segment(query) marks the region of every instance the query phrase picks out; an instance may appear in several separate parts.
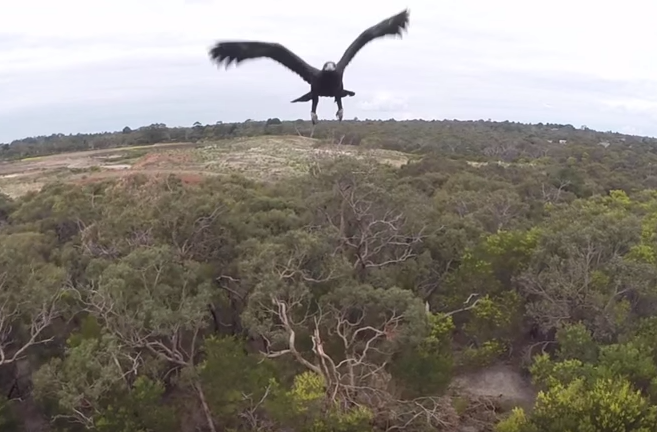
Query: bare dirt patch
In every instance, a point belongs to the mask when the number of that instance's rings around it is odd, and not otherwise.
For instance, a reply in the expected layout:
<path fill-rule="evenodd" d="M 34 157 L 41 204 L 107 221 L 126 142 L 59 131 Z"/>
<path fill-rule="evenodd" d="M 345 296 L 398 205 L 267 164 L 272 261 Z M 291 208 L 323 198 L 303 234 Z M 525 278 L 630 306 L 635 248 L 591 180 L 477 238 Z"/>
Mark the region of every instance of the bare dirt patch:
<path fill-rule="evenodd" d="M 12 197 L 17 197 L 34 190 L 38 190 L 46 183 L 56 180 L 70 181 L 77 184 L 98 181 L 103 179 L 120 177 L 131 171 L 133 160 L 147 154 L 157 154 L 162 151 L 173 151 L 193 147 L 197 144 L 185 142 L 181 143 L 167 143 L 145 146 L 139 146 L 85 151 L 38 157 L 28 158 L 18 161 L 0 163 L 0 192 L 5 193 Z"/>
<path fill-rule="evenodd" d="M 178 175 L 186 183 L 193 184 L 201 181 L 204 176 L 239 172 L 249 177 L 262 180 L 276 180 L 284 177 L 306 173 L 314 163 L 322 159 L 346 156 L 359 159 L 370 158 L 398 167 L 408 162 L 409 155 L 399 152 L 331 144 L 314 139 L 296 136 L 264 136 L 211 142 L 202 145 L 191 143 L 172 143 L 111 149 L 95 150 L 24 159 L 20 161 L 0 163 L 0 191 L 15 198 L 33 190 L 38 190 L 46 183 L 57 180 L 81 184 L 115 178 L 137 173 L 156 176 L 172 174 Z"/>
<path fill-rule="evenodd" d="M 159 169 L 170 167 L 174 168 L 179 167 L 188 166 L 193 163 L 193 158 L 191 154 L 182 150 L 172 151 L 167 151 L 155 153 L 150 153 L 138 159 L 130 168 L 134 170 Z"/>
<path fill-rule="evenodd" d="M 82 169 L 94 166 L 111 166 L 113 161 L 120 160 L 138 152 L 154 152 L 162 150 L 167 150 L 194 147 L 194 143 L 183 142 L 185 143 L 165 143 L 148 146 L 138 146 L 118 148 L 94 150 L 66 153 L 54 155 L 28 158 L 13 162 L 4 162 L 0 163 L 0 176 L 4 176 L 17 173 L 28 174 L 46 170 L 47 171 L 59 168 L 74 168 Z"/>
<path fill-rule="evenodd" d="M 525 377 L 512 366 L 500 363 L 471 373 L 465 374 L 455 377 L 452 383 L 452 387 L 469 395 L 498 398 L 507 402 L 512 405 L 521 406 L 525 408 L 530 408 L 533 404 L 536 398 L 537 392 L 529 379 Z"/>

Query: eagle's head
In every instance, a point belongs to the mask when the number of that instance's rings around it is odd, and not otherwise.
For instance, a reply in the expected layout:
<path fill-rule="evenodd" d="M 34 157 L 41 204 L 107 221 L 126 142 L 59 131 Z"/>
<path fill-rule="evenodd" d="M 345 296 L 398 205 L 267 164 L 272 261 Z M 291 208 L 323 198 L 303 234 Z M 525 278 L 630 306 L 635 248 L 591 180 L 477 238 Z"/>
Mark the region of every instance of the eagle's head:
<path fill-rule="evenodd" d="M 325 63 L 323 67 L 323 71 L 335 71 L 336 69 L 336 65 L 334 62 L 330 61 L 329 61 Z"/>

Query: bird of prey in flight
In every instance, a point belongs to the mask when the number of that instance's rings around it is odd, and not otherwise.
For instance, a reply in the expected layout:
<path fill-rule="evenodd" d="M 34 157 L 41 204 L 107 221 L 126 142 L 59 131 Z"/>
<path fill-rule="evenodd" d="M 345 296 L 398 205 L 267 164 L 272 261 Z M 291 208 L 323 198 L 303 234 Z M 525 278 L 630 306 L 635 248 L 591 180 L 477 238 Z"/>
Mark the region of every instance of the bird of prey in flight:
<path fill-rule="evenodd" d="M 374 25 L 364 31 L 352 42 L 338 62 L 330 61 L 325 62 L 321 70 L 310 65 L 301 58 L 284 46 L 278 43 L 257 41 L 229 41 L 217 42 L 209 51 L 211 59 L 219 66 L 225 61 L 226 70 L 233 61 L 237 64 L 245 60 L 267 57 L 283 65 L 298 75 L 311 86 L 310 92 L 290 102 L 294 103 L 312 101 L 311 114 L 312 123 L 316 124 L 318 120 L 316 110 L 320 97 L 333 97 L 338 107 L 336 116 L 340 122 L 343 118 L 344 111 L 341 98 L 354 96 L 355 92 L 345 89 L 343 85 L 343 77 L 345 69 L 359 51 L 368 43 L 375 39 L 388 35 L 401 37 L 409 22 L 409 10 L 407 9 Z"/>

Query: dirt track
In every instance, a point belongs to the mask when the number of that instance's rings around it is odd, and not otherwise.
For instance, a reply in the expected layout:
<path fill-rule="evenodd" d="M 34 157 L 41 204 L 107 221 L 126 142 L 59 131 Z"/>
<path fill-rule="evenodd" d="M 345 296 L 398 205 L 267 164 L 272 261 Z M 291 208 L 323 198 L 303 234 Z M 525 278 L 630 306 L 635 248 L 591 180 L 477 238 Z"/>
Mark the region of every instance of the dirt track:
<path fill-rule="evenodd" d="M 107 165 L 111 168 L 111 162 L 115 159 L 120 158 L 122 154 L 126 154 L 132 151 L 144 150 L 147 151 L 170 150 L 193 147 L 195 143 L 165 143 L 149 146 L 138 146 L 67 153 L 32 158 L 28 158 L 18 161 L 0 163 L 0 176 L 17 175 L 28 175 L 38 171 L 47 171 L 62 168 L 88 168 L 92 166 Z"/>

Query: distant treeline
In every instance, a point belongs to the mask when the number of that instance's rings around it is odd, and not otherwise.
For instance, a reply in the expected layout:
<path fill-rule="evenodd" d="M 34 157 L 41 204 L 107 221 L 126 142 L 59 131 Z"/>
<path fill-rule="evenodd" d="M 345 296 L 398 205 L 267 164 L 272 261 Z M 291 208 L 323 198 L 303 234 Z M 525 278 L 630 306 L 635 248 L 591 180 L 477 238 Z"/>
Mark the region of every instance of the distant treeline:
<path fill-rule="evenodd" d="M 574 144 L 604 148 L 615 145 L 634 149 L 639 152 L 654 152 L 657 139 L 616 133 L 595 131 L 584 126 L 577 128 L 571 125 L 549 124 L 526 124 L 514 122 L 470 121 L 445 120 L 441 121 L 412 120 L 408 121 L 385 120 L 345 121 L 323 121 L 313 129 L 311 123 L 300 119 L 295 121 L 282 121 L 277 118 L 271 118 L 266 121 L 255 121 L 249 120 L 239 123 L 218 123 L 211 125 L 203 125 L 197 122 L 190 127 L 169 127 L 162 123 L 158 123 L 133 129 L 126 126 L 122 131 L 72 135 L 56 134 L 26 138 L 0 145 L 0 159 L 10 160 L 68 152 L 152 144 L 168 142 L 216 140 L 263 135 L 300 135 L 323 139 L 328 139 L 340 144 L 382 148 L 422 154 L 435 152 L 478 159 L 491 159 L 511 161 L 544 157 L 567 144 Z"/>

